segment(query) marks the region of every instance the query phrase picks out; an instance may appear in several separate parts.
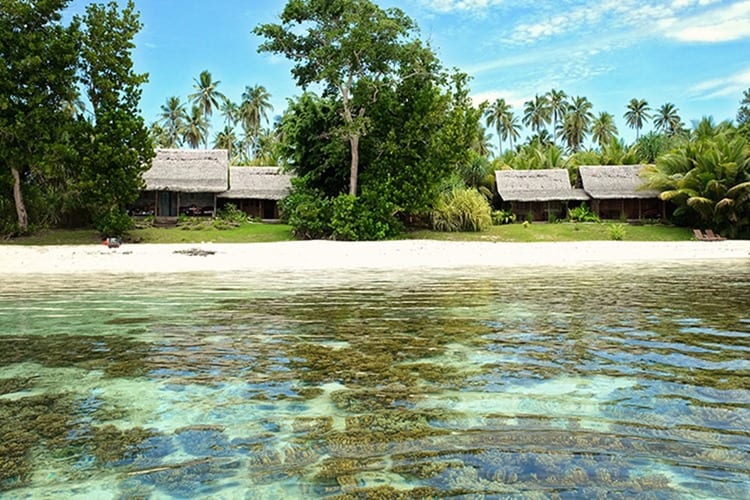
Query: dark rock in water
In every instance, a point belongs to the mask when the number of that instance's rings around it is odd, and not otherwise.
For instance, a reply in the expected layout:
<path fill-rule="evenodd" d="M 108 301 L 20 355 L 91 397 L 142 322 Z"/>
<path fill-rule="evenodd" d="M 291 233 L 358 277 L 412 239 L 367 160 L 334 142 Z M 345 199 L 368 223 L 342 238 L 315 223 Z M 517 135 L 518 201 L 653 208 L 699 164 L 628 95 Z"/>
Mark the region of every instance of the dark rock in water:
<path fill-rule="evenodd" d="M 191 256 L 204 256 L 213 255 L 217 252 L 210 250 L 206 250 L 195 248 L 184 250 L 176 250 L 172 253 L 181 254 Z"/>

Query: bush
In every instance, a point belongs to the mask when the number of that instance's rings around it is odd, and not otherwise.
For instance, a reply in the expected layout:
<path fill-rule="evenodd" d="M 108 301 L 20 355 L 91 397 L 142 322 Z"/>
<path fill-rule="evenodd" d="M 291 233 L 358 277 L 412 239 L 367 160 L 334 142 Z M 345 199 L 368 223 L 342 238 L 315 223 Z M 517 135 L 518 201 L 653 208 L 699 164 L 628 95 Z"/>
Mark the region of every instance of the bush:
<path fill-rule="evenodd" d="M 116 209 L 112 209 L 101 214 L 95 218 L 94 223 L 95 227 L 102 237 L 111 237 L 122 238 L 129 230 L 133 228 L 133 221 L 129 215 L 124 210 Z"/>
<path fill-rule="evenodd" d="M 280 203 L 280 213 L 282 222 L 289 224 L 292 228 L 292 232 L 296 237 L 304 239 L 317 239 L 331 237 L 332 231 L 330 222 L 332 215 L 332 204 L 330 199 L 326 198 L 320 192 L 301 190 L 291 194 Z"/>
<path fill-rule="evenodd" d="M 611 224 L 609 227 L 609 231 L 610 239 L 614 240 L 619 241 L 623 240 L 625 235 L 625 226 L 622 224 Z"/>
<path fill-rule="evenodd" d="M 581 205 L 572 209 L 568 209 L 568 217 L 571 221 L 576 222 L 601 222 L 598 216 L 590 210 L 586 203 L 582 203 Z"/>
<path fill-rule="evenodd" d="M 491 209 L 486 199 L 475 189 L 455 189 L 440 198 L 432 214 L 432 225 L 434 230 L 451 232 L 462 231 L 481 231 L 492 225 Z"/>
<path fill-rule="evenodd" d="M 393 215 L 394 207 L 374 196 L 369 195 L 365 192 L 359 198 L 351 195 L 341 195 L 333 200 L 333 213 L 331 224 L 334 238 L 338 240 L 382 240 L 397 235 L 400 231 L 400 224 Z"/>
<path fill-rule="evenodd" d="M 246 213 L 237 208 L 237 206 L 231 203 L 228 203 L 217 211 L 217 219 L 221 221 L 230 223 L 241 224 L 248 222 L 248 217 Z"/>
<path fill-rule="evenodd" d="M 516 215 L 512 211 L 508 210 L 496 210 L 491 212 L 492 224 L 496 225 L 513 224 L 516 220 Z"/>

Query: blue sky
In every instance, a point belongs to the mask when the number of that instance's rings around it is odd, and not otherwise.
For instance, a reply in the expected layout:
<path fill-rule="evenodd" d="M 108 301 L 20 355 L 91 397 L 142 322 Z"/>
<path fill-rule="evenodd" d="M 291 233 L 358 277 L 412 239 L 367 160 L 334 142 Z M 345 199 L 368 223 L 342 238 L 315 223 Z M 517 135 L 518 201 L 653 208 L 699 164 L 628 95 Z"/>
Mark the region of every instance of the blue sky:
<path fill-rule="evenodd" d="M 606 110 L 614 115 L 621 136 L 631 142 L 636 134 L 624 124 L 625 105 L 632 98 L 646 99 L 653 109 L 669 101 L 675 104 L 686 124 L 710 114 L 717 121 L 734 118 L 744 90 L 750 88 L 750 0 L 567 0 L 545 1 L 523 0 L 376 0 L 381 7 L 398 7 L 417 22 L 423 39 L 429 42 L 446 67 L 457 67 L 472 76 L 471 87 L 475 102 L 503 97 L 521 114 L 524 101 L 555 88 L 564 90 L 568 95 L 584 95 L 592 101 L 595 114 Z M 138 70 L 151 75 L 143 91 L 142 112 L 148 123 L 157 120 L 160 106 L 173 94 L 185 100 L 201 70 L 209 70 L 225 94 L 238 102 L 245 86 L 263 85 L 271 92 L 275 115 L 286 109 L 286 99 L 301 94 L 290 76 L 290 63 L 276 56 L 256 53 L 260 41 L 251 31 L 259 23 L 275 22 L 285 3 L 281 0 L 135 0 L 145 26 L 136 41 L 135 59 Z M 68 13 L 82 12 L 90 0 L 72 0 Z M 214 133 L 221 125 L 219 116 L 214 118 Z"/>

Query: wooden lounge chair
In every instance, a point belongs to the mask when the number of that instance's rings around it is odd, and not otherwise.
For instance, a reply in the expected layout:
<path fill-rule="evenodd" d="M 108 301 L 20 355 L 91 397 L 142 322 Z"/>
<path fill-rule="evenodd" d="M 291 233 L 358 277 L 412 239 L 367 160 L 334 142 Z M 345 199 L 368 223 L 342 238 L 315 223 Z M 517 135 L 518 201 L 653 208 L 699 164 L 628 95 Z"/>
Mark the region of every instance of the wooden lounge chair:
<path fill-rule="evenodd" d="M 703 232 L 699 229 L 693 229 L 694 235 L 695 238 L 699 241 L 711 241 L 707 236 L 703 234 Z"/>
<path fill-rule="evenodd" d="M 706 237 L 707 237 L 709 241 L 722 241 L 726 239 L 716 234 L 710 229 L 706 229 L 705 231 Z"/>

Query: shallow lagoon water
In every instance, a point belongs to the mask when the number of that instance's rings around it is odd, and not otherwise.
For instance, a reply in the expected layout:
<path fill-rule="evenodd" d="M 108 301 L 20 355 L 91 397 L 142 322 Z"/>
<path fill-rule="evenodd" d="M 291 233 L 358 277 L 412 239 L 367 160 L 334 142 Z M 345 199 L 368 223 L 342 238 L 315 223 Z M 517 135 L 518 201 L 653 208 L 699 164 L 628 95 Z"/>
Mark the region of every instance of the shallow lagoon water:
<path fill-rule="evenodd" d="M 750 270 L 747 261 L 655 267 L 615 266 L 591 268 L 372 272 L 61 276 L 0 278 L 0 496 L 10 498 L 96 497 L 101 498 L 259 498 L 463 496 L 469 498 L 518 496 L 704 498 L 745 498 L 750 496 Z"/>

